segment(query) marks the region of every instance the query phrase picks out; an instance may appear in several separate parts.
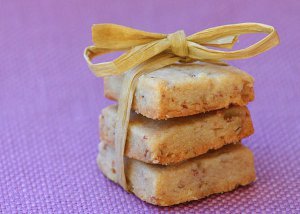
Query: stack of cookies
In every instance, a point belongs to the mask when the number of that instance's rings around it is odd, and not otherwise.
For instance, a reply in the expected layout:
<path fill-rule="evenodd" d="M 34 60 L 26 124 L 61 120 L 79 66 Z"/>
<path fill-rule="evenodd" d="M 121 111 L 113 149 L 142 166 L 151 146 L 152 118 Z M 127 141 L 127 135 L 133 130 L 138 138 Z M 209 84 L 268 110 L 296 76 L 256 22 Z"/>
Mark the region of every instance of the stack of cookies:
<path fill-rule="evenodd" d="M 140 77 L 134 96 L 125 149 L 125 169 L 127 182 L 129 186 L 129 190 L 142 200 L 156 205 L 167 206 L 202 198 L 215 193 L 221 193 L 229 191 L 241 185 L 246 185 L 256 180 L 253 156 L 251 151 L 240 143 L 242 139 L 251 135 L 254 131 L 250 115 L 246 105 L 254 99 L 253 78 L 248 74 L 232 66 L 221 66 L 203 63 L 201 64 L 176 64 L 165 67 Z M 100 135 L 99 154 L 97 160 L 99 167 L 106 176 L 115 182 L 117 178 L 114 146 L 115 136 L 115 127 L 118 107 L 114 105 L 103 109 L 100 118 Z M 120 93 L 123 76 L 111 76 L 104 79 L 105 96 L 116 101 Z"/>

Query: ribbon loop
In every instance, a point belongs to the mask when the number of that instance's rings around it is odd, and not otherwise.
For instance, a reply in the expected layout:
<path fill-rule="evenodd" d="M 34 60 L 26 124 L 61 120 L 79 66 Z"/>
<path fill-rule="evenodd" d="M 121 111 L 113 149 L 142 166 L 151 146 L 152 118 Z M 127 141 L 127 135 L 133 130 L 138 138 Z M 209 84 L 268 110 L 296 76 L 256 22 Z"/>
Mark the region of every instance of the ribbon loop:
<path fill-rule="evenodd" d="M 173 54 L 174 54 L 177 56 L 183 57 L 187 57 L 188 55 L 188 48 L 187 43 L 186 36 L 183 30 L 181 30 L 174 33 L 168 35 L 167 37 L 171 44 L 171 47 L 170 47 Z"/>

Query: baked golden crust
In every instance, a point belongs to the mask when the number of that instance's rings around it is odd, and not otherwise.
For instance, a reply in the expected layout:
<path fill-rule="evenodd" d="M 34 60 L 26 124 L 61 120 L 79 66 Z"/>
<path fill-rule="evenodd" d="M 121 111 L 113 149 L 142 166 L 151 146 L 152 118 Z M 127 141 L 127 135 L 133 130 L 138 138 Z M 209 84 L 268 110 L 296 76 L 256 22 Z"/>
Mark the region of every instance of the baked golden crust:
<path fill-rule="evenodd" d="M 221 66 L 203 63 L 203 64 L 172 65 L 163 68 L 141 77 L 137 86 L 132 107 L 136 112 L 152 119 L 164 119 L 187 116 L 218 109 L 226 108 L 232 104 L 243 106 L 254 99 L 254 91 L 253 87 L 254 81 L 251 76 L 235 67 L 229 66 Z M 107 98 L 117 100 L 122 82 L 122 76 L 104 77 L 104 93 Z"/>
<path fill-rule="evenodd" d="M 148 164 L 132 159 L 126 159 L 125 164 L 127 181 L 129 186 L 129 190 L 142 200 L 152 204 L 163 206 L 168 206 L 198 199 L 217 193 L 221 193 L 230 191 L 241 185 L 243 186 L 253 182 L 256 178 L 254 166 L 254 161 L 252 153 L 249 149 L 240 144 L 223 146 L 221 149 L 209 152 L 205 154 L 173 166 L 165 166 Z M 104 175 L 113 181 L 116 181 L 115 157 L 114 149 L 110 146 L 101 142 L 99 146 L 99 154 L 97 160 L 99 166 Z"/>
<path fill-rule="evenodd" d="M 128 132 L 125 153 L 127 157 L 150 163 L 167 165 L 176 163 L 205 153 L 211 149 L 217 149 L 227 144 L 239 142 L 242 139 L 251 135 L 254 131 L 249 111 L 246 107 L 233 106 L 228 108 L 181 118 L 173 118 L 168 120 L 160 121 L 152 120 L 132 112 Z M 110 144 L 114 144 L 114 132 L 117 114 L 117 106 L 110 106 L 102 110 L 103 111 L 99 118 L 100 124 L 100 137 L 102 141 Z"/>

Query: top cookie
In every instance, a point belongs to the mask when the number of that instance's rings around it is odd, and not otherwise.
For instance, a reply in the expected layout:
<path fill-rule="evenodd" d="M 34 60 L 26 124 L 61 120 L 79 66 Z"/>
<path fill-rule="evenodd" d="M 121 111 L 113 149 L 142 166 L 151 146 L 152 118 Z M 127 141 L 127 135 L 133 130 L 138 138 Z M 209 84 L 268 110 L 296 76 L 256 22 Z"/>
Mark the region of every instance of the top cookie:
<path fill-rule="evenodd" d="M 152 119 L 164 119 L 187 116 L 218 109 L 225 108 L 232 104 L 243 106 L 254 99 L 254 92 L 253 88 L 254 80 L 250 75 L 233 66 L 222 66 L 204 63 L 202 64 L 176 64 L 165 67 L 140 77 L 135 93 L 132 108 L 138 113 Z M 104 93 L 107 98 L 117 100 L 120 92 L 123 76 L 104 77 Z"/>

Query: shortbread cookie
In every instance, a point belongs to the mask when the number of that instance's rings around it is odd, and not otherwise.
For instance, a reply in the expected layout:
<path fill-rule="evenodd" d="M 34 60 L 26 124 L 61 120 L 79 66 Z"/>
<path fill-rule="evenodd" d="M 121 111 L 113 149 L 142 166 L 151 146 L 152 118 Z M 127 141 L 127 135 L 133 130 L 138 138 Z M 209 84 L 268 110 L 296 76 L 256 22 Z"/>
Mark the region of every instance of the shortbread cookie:
<path fill-rule="evenodd" d="M 146 75 L 140 77 L 135 93 L 132 108 L 137 112 L 151 119 L 164 119 L 187 116 L 218 109 L 225 108 L 232 104 L 243 106 L 254 99 L 254 94 L 253 85 L 254 81 L 251 76 L 235 67 L 229 66 L 223 66 L 208 64 L 178 64 L 165 67 Z M 104 92 L 106 97 L 117 101 L 119 94 L 122 83 L 122 76 L 112 76 L 104 78 Z"/>
<path fill-rule="evenodd" d="M 248 109 L 245 107 L 234 106 L 227 109 L 223 109 L 191 116 L 159 121 L 150 119 L 132 112 L 128 132 L 125 153 L 128 157 L 140 160 L 144 162 L 159 164 L 170 164 L 179 162 L 205 153 L 211 149 L 217 149 L 226 144 L 237 142 L 253 133 L 254 131 L 250 115 Z M 102 110 L 100 117 L 100 139 L 113 145 L 115 136 L 115 126 L 117 114 L 117 106 L 110 106 Z"/>
<path fill-rule="evenodd" d="M 252 152 L 247 148 L 240 144 L 232 144 L 222 147 L 221 149 L 209 152 L 196 158 L 171 166 L 154 165 L 145 163 L 132 159 L 126 159 L 126 165 L 125 165 L 127 181 L 129 186 L 129 190 L 141 199 L 149 203 L 162 206 L 167 206 L 177 204 L 202 198 L 212 194 L 230 191 L 241 185 L 246 185 L 254 181 L 256 177 L 255 175 L 254 162 Z M 97 160 L 99 166 L 103 173 L 111 180 L 116 181 L 115 156 L 113 148 L 101 142 L 99 147 L 100 151 Z"/>

